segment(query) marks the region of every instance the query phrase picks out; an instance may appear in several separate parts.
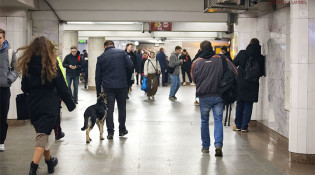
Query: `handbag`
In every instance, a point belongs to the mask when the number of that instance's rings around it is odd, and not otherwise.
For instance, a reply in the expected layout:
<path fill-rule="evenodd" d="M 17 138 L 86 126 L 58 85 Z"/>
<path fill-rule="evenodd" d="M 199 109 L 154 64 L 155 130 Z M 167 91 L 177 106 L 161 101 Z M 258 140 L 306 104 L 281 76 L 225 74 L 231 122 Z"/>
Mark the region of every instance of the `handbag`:
<path fill-rule="evenodd" d="M 174 72 L 175 68 L 176 67 L 173 67 L 167 66 L 167 72 L 171 74 Z"/>
<path fill-rule="evenodd" d="M 148 89 L 148 86 L 147 77 L 143 77 L 142 85 L 141 86 L 141 90 L 145 91 L 146 93 Z"/>
<path fill-rule="evenodd" d="M 17 115 L 17 119 L 20 120 L 26 120 L 30 119 L 29 111 L 28 109 L 27 102 L 26 98 L 27 100 L 27 95 L 23 93 L 22 94 L 18 94 L 16 97 L 16 103 Z"/>

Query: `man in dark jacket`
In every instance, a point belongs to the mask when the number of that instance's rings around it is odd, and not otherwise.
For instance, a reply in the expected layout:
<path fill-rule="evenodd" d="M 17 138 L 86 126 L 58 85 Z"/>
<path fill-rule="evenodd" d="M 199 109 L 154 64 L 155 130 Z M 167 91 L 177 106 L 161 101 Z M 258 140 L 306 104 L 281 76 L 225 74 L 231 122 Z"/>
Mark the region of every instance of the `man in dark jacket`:
<path fill-rule="evenodd" d="M 224 72 L 223 73 L 223 68 L 222 57 L 218 55 L 215 55 L 210 42 L 205 40 L 200 45 L 201 52 L 198 59 L 193 63 L 192 71 L 193 79 L 196 85 L 196 92 L 199 97 L 200 108 L 201 118 L 201 124 L 202 152 L 205 153 L 209 153 L 210 142 L 209 129 L 209 113 L 211 109 L 213 109 L 214 123 L 214 136 L 215 140 L 214 144 L 215 148 L 215 156 L 222 156 L 223 138 L 223 128 L 222 119 L 223 113 L 224 103 L 219 92 L 218 85 Z M 228 69 L 232 70 L 235 75 L 238 73 L 232 62 L 227 60 Z"/>
<path fill-rule="evenodd" d="M 160 48 L 160 51 L 157 53 L 156 58 L 158 60 L 161 67 L 162 81 L 162 86 L 167 86 L 168 79 L 167 66 L 167 58 L 166 60 L 167 56 L 166 57 L 165 52 L 164 48 Z"/>
<path fill-rule="evenodd" d="M 133 69 L 128 72 L 127 71 L 128 79 L 128 83 L 127 81 L 129 88 L 129 92 L 133 91 L 132 90 L 132 84 L 134 84 L 134 73 L 137 68 L 138 70 L 137 65 L 137 57 L 133 51 L 133 45 L 132 43 L 128 43 L 125 50 L 126 52 L 129 56 L 132 61 L 134 66 Z"/>
<path fill-rule="evenodd" d="M 17 75 L 15 71 L 14 70 L 14 66 L 17 60 L 15 53 L 14 53 L 5 37 L 5 32 L 4 30 L 0 28 L 0 102 L 0 152 L 4 152 L 5 150 L 4 141 L 5 143 L 8 128 L 7 119 L 10 103 L 10 97 L 11 95 L 10 88 L 13 82 L 17 79 Z M 11 65 L 8 64 L 11 63 Z"/>
<path fill-rule="evenodd" d="M 227 57 L 231 62 L 232 60 L 232 59 L 230 55 L 230 52 L 227 51 L 227 47 L 226 46 L 222 46 L 224 47 L 221 47 L 221 51 L 223 55 Z"/>
<path fill-rule="evenodd" d="M 66 68 L 66 77 L 69 89 L 69 91 L 73 98 L 76 104 L 78 104 L 78 91 L 79 77 L 82 69 L 83 61 L 85 61 L 80 58 L 80 52 L 78 51 L 76 46 L 72 46 L 71 49 L 71 53 L 65 57 L 65 58 L 63 62 L 63 67 Z M 72 96 L 71 86 L 73 80 L 73 84 L 74 92 Z"/>
<path fill-rule="evenodd" d="M 131 60 L 126 52 L 122 50 L 114 48 L 114 41 L 109 40 L 104 43 L 105 50 L 104 53 L 97 58 L 96 72 L 95 77 L 97 95 L 101 93 L 102 86 L 107 97 L 108 109 L 108 113 L 106 118 L 106 122 L 108 134 L 107 139 L 113 139 L 114 131 L 113 113 L 114 111 L 115 99 L 117 102 L 118 107 L 119 131 L 119 136 L 125 136 L 128 132 L 125 125 L 126 119 L 126 99 L 128 92 L 128 85 L 127 72 L 130 72 L 130 70 L 133 70 L 134 66 Z"/>
<path fill-rule="evenodd" d="M 245 50 L 241 50 L 235 58 L 233 62 L 238 68 L 239 72 L 239 75 L 237 79 L 237 99 L 236 112 L 235 125 L 233 128 L 234 131 L 248 132 L 248 124 L 251 119 L 252 110 L 253 106 L 253 102 L 258 102 L 259 86 L 259 81 L 249 81 L 244 79 L 244 75 L 243 70 L 245 70 L 245 66 L 250 57 L 253 57 L 258 63 L 260 67 L 261 73 L 260 71 L 260 76 L 264 76 L 264 56 L 261 55 L 261 47 L 259 44 L 259 39 L 253 38 L 250 43 Z"/>

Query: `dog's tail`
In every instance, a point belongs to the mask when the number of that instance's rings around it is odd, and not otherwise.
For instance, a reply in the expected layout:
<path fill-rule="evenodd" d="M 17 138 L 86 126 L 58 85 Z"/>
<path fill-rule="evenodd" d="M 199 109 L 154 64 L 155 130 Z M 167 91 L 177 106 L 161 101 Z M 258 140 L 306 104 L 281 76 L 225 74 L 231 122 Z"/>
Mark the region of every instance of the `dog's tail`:
<path fill-rule="evenodd" d="M 81 131 L 83 131 L 87 129 L 88 123 L 88 117 L 84 116 L 84 125 L 81 129 Z"/>

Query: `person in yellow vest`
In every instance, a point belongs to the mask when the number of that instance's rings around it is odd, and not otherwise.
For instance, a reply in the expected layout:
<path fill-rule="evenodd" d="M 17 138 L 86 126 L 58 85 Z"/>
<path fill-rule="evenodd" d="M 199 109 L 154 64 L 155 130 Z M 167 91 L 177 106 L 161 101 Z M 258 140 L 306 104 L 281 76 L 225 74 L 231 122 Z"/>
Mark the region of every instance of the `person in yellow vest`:
<path fill-rule="evenodd" d="M 59 140 L 65 136 L 65 134 L 66 133 L 62 132 L 61 123 L 61 101 L 62 101 L 60 97 L 59 102 L 59 106 L 60 106 L 57 119 L 56 122 L 55 129 L 54 127 L 55 136 L 55 140 Z M 57 57 L 58 65 L 61 71 L 65 81 L 68 87 L 68 85 L 66 80 L 65 71 L 63 67 L 62 62 L 60 58 L 61 57 Z"/>

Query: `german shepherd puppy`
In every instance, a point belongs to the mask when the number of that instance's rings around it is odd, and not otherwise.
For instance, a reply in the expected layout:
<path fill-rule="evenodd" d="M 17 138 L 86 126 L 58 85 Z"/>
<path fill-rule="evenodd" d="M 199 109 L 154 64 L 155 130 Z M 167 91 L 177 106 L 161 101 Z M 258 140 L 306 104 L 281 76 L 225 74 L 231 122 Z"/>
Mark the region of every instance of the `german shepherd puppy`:
<path fill-rule="evenodd" d="M 90 131 L 92 130 L 96 122 L 100 132 L 100 140 L 104 140 L 103 133 L 104 122 L 107 115 L 107 106 L 106 108 L 107 100 L 106 95 L 102 93 L 97 99 L 97 103 L 94 105 L 90 106 L 85 110 L 84 115 L 84 125 L 81 129 L 82 131 L 86 130 L 86 143 L 90 143 L 91 139 L 92 140 L 89 136 Z"/>

